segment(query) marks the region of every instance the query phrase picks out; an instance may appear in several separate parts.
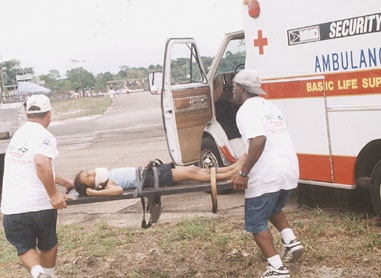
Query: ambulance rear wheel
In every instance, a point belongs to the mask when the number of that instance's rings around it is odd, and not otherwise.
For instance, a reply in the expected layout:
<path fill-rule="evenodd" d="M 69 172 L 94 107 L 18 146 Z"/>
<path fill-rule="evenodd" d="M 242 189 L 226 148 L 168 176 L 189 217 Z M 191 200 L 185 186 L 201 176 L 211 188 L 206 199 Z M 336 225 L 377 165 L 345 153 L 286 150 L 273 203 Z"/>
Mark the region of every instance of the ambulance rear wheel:
<path fill-rule="evenodd" d="M 375 212 L 380 216 L 381 216 L 381 159 L 376 165 L 373 171 L 372 175 L 370 191 L 370 194 L 372 206 Z"/>

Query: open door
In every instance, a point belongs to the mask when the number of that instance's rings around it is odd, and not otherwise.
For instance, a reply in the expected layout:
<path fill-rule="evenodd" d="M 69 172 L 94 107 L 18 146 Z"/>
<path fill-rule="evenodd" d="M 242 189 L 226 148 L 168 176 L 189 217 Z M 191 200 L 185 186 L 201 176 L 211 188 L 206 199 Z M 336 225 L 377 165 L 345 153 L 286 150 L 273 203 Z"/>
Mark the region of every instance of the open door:
<path fill-rule="evenodd" d="M 161 97 L 162 113 L 168 148 L 172 159 L 175 163 L 181 165 L 193 163 L 199 160 L 201 152 L 202 135 L 205 127 L 212 118 L 212 110 L 210 89 L 202 63 L 201 58 L 198 54 L 197 46 L 193 39 L 168 39 L 166 46 L 163 70 L 163 88 Z"/>

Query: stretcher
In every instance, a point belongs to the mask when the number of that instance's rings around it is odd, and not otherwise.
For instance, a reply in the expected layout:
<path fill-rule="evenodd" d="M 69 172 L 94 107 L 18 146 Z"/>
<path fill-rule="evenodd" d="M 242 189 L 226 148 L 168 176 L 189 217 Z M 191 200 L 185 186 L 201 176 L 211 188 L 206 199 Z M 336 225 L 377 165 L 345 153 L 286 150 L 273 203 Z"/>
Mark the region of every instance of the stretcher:
<path fill-rule="evenodd" d="M 123 194 L 112 196 L 82 196 L 73 190 L 68 194 L 73 199 L 67 201 L 67 205 L 86 204 L 91 203 L 125 199 L 140 198 L 141 200 L 143 211 L 143 218 L 141 227 L 145 229 L 151 227 L 153 223 L 157 223 L 160 217 L 162 211 L 161 200 L 161 196 L 168 195 L 181 194 L 195 192 L 211 192 L 212 206 L 212 212 L 216 214 L 218 210 L 217 201 L 217 194 L 218 190 L 223 191 L 233 189 L 233 184 L 226 181 L 221 181 L 217 183 L 216 176 L 216 168 L 212 166 L 212 162 L 208 162 L 208 166 L 210 170 L 210 183 L 204 183 L 196 181 L 192 181 L 177 183 L 176 185 L 160 187 L 159 184 L 159 177 L 157 165 L 162 164 L 161 160 L 157 160 L 151 161 L 149 170 L 151 170 L 154 178 L 154 183 L 153 187 L 144 187 L 143 184 L 145 179 L 142 168 L 138 168 L 136 171 L 137 184 L 136 189 L 126 190 L 121 193 Z M 145 217 L 146 212 L 150 212 L 150 218 L 147 224 Z M 146 204 L 146 200 L 147 198 L 147 207 Z"/>
<path fill-rule="evenodd" d="M 68 194 L 72 199 L 66 201 L 67 205 L 75 205 L 109 201 L 127 199 L 140 198 L 142 203 L 143 213 L 143 217 L 141 227 L 146 229 L 152 226 L 152 224 L 157 223 L 160 217 L 162 211 L 161 200 L 161 196 L 198 192 L 210 192 L 212 201 L 212 212 L 216 214 L 218 210 L 217 201 L 217 192 L 229 191 L 233 189 L 233 184 L 227 181 L 215 181 L 215 175 L 212 174 L 211 183 L 203 183 L 196 181 L 181 182 L 175 185 L 156 188 L 146 188 L 137 193 L 136 189 L 125 190 L 121 195 L 111 196 L 80 196 L 75 190 L 71 190 Z M 145 216 L 146 212 L 150 212 L 150 218 L 147 223 Z M 145 197 L 147 200 L 147 209 L 146 206 Z"/>
<path fill-rule="evenodd" d="M 179 183 L 173 186 L 160 187 L 157 191 L 153 188 L 146 188 L 141 191 L 137 196 L 135 193 L 135 189 L 125 190 L 121 195 L 113 196 L 80 196 L 74 189 L 67 194 L 73 199 L 65 201 L 69 205 L 75 205 L 109 201 L 127 199 L 131 199 L 135 198 L 159 196 L 180 194 L 196 192 L 212 192 L 211 184 L 207 182 L 204 183 L 196 181 L 188 181 Z M 218 192 L 227 191 L 233 189 L 233 184 L 225 180 L 216 182 L 216 187 Z"/>

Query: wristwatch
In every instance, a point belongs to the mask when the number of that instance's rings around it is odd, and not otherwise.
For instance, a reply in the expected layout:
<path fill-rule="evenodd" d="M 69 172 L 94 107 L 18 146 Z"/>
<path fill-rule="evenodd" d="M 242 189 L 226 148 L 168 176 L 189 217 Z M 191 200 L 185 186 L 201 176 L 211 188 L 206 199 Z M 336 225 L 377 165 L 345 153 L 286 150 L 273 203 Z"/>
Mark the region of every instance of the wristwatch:
<path fill-rule="evenodd" d="M 248 175 L 248 173 L 246 172 L 244 172 L 240 170 L 239 172 L 239 176 L 240 175 L 243 177 L 247 177 Z"/>

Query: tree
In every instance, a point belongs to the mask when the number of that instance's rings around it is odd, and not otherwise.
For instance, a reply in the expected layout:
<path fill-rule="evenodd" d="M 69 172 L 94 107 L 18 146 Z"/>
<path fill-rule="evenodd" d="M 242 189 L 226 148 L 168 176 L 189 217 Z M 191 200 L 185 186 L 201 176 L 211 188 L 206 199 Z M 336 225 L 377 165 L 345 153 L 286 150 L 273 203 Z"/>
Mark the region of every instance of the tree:
<path fill-rule="evenodd" d="M 2 62 L 1 64 L 0 62 L 0 68 L 2 69 L 3 75 L 4 84 L 7 85 L 17 84 L 16 83 L 16 73 L 20 72 L 22 70 L 20 66 L 20 62 L 18 60 L 14 59 L 11 60 Z"/>
<path fill-rule="evenodd" d="M 158 64 L 156 65 L 149 65 L 148 68 L 149 72 L 162 72 L 162 66 Z"/>
<path fill-rule="evenodd" d="M 54 69 L 50 70 L 49 71 L 48 76 L 53 79 L 56 80 L 58 80 L 60 78 L 60 74 L 58 70 Z"/>
<path fill-rule="evenodd" d="M 206 72 L 206 73 L 208 72 L 213 61 L 213 57 L 207 57 L 203 56 L 202 58 L 201 56 L 202 63 L 203 61 L 204 69 Z"/>
<path fill-rule="evenodd" d="M 57 80 L 53 79 L 49 74 L 45 75 L 41 75 L 40 74 L 39 79 L 45 82 L 45 86 L 53 91 L 58 90 L 60 90 L 59 84 L 58 84 Z"/>
<path fill-rule="evenodd" d="M 83 90 L 86 88 L 90 87 L 94 87 L 96 82 L 95 83 L 95 78 L 93 74 L 81 67 L 72 69 L 71 70 L 66 72 L 66 76 L 71 85 L 71 89 L 74 90 Z"/>
<path fill-rule="evenodd" d="M 96 76 L 95 81 L 96 81 L 95 86 L 95 90 L 97 91 L 102 90 L 106 90 L 106 87 L 107 81 L 113 80 L 113 75 L 109 72 L 104 72 L 106 73 L 101 73 Z"/>

